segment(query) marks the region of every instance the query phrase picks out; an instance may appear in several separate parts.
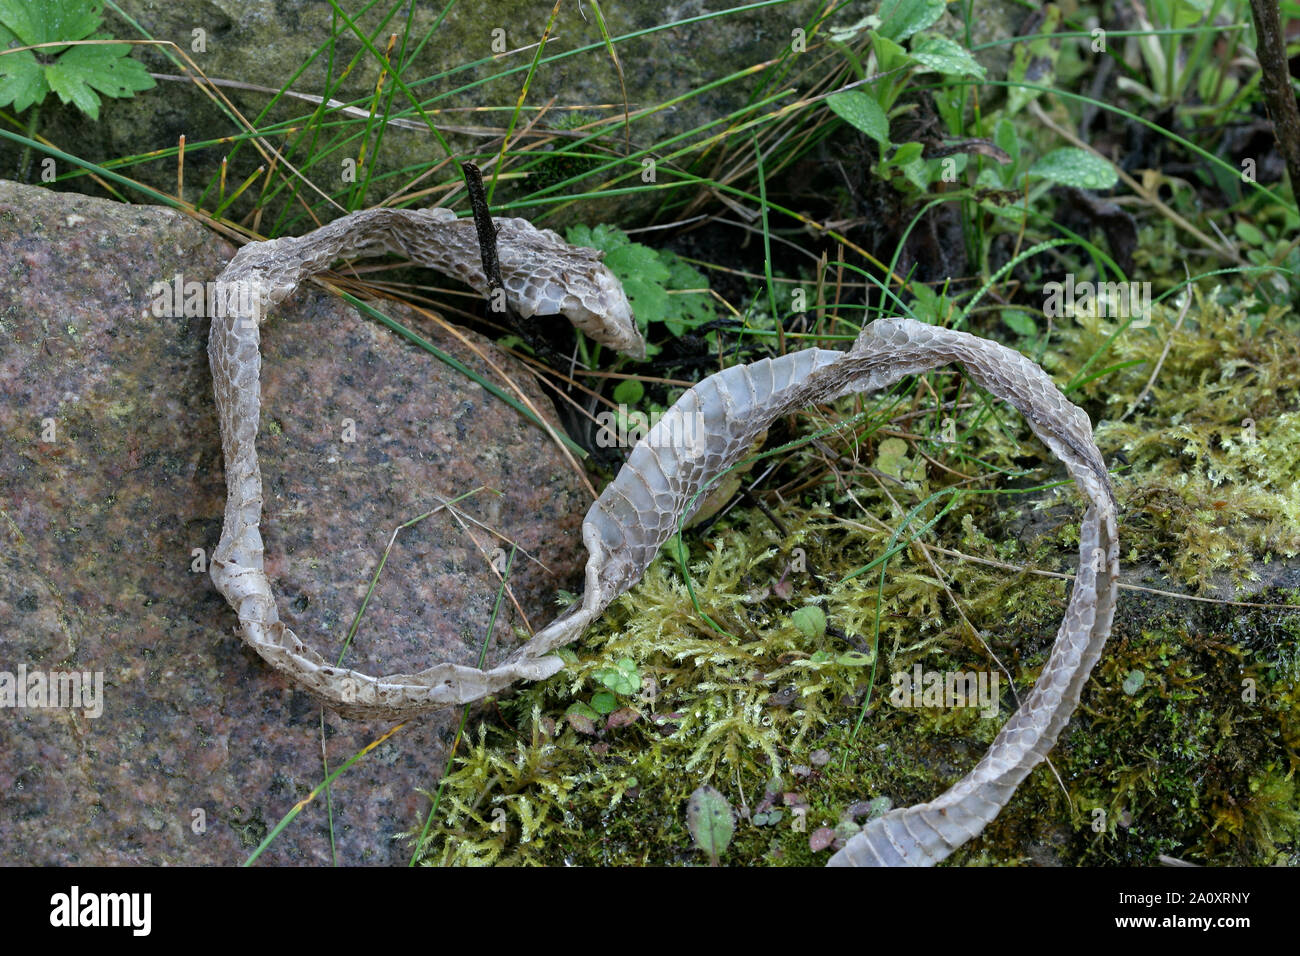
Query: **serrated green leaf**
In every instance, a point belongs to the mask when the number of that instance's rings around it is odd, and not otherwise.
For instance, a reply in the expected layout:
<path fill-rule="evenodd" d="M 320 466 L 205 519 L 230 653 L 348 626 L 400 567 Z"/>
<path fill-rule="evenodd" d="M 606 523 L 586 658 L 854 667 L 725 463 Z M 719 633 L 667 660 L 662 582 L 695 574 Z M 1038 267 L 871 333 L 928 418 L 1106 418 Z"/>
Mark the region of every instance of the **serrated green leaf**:
<path fill-rule="evenodd" d="M 80 72 L 87 84 L 109 97 L 119 98 L 130 96 L 137 92 L 153 88 L 156 84 L 142 63 L 130 57 L 131 48 L 129 44 L 106 44 L 73 47 L 58 59 L 57 65 L 65 69 Z M 100 36 L 95 39 L 111 39 L 106 36 Z"/>
<path fill-rule="evenodd" d="M 589 247 L 602 251 L 609 252 L 628 244 L 630 240 L 621 230 L 603 223 L 593 228 L 581 224 L 568 227 L 566 231 L 566 238 L 571 244 Z"/>
<path fill-rule="evenodd" d="M 900 41 L 934 24 L 943 14 L 945 7 L 944 0 L 882 0 L 878 13 L 882 21 L 877 32 L 883 37 L 896 41 Z"/>
<path fill-rule="evenodd" d="M 670 272 L 653 249 L 638 243 L 629 242 L 608 252 L 605 257 L 605 264 L 621 278 L 635 277 L 658 283 L 666 282 L 670 277 Z"/>
<path fill-rule="evenodd" d="M 31 51 L 21 51 L 0 56 L 0 107 L 12 105 L 14 110 L 21 113 L 35 103 L 41 103 L 50 89 L 45 79 L 44 70 Z M 4 36 L 0 33 L 0 46 L 4 45 Z"/>
<path fill-rule="evenodd" d="M 951 76 L 973 76 L 978 79 L 985 79 L 986 73 L 984 69 L 965 48 L 950 38 L 937 34 L 928 34 L 914 42 L 911 51 L 911 56 L 928 70 Z"/>
<path fill-rule="evenodd" d="M 626 294 L 637 318 L 647 323 L 661 321 L 669 311 L 669 296 L 661 285 L 639 276 L 629 278 L 620 276 Z"/>
<path fill-rule="evenodd" d="M 686 330 L 712 320 L 716 317 L 708 293 L 669 295 L 669 290 L 688 289 L 708 289 L 707 280 L 698 271 L 669 252 L 660 253 L 649 247 L 630 241 L 626 235 L 616 228 L 601 224 L 593 228 L 577 225 L 567 228 L 566 237 L 570 243 L 605 251 L 604 262 L 620 280 L 639 322 L 644 326 L 654 322 L 663 322 L 676 337 Z M 647 345 L 649 358 L 658 352 L 657 346 Z"/>
<path fill-rule="evenodd" d="M 591 248 L 600 248 L 592 241 L 592 229 L 584 224 L 575 224 L 567 228 L 565 236 L 567 242 L 573 245 Z"/>
<path fill-rule="evenodd" d="M 48 92 L 55 91 L 63 102 L 73 104 L 92 118 L 97 120 L 100 100 L 96 90 L 110 97 L 125 97 L 156 85 L 142 64 L 130 58 L 131 46 L 122 42 L 84 45 L 42 47 L 39 60 L 31 50 L 0 54 L 0 106 L 12 103 L 18 112 L 42 101 Z M 65 40 L 110 40 L 109 35 L 92 35 L 102 17 L 102 5 L 94 0 L 0 0 L 0 49 L 17 44 L 37 44 Z"/>
<path fill-rule="evenodd" d="M 73 41 L 85 39 L 98 27 L 102 17 L 102 3 L 97 0 L 0 0 L 0 22 L 7 26 L 26 46 L 57 41 Z M 42 49 L 42 55 L 51 58 L 67 47 L 61 46 Z"/>
<path fill-rule="evenodd" d="M 728 847 L 734 834 L 735 823 L 732 809 L 727 801 L 716 789 L 706 785 L 695 790 L 689 799 L 687 810 L 687 827 L 697 847 L 707 854 L 715 864 Z"/>
<path fill-rule="evenodd" d="M 1064 147 L 1055 150 L 1038 159 L 1029 170 L 1030 175 L 1065 185 L 1083 189 L 1109 189 L 1117 183 L 1118 177 L 1111 163 L 1085 150 L 1075 147 Z"/>
<path fill-rule="evenodd" d="M 827 99 L 828 106 L 839 116 L 860 131 L 882 145 L 889 145 L 889 122 L 885 112 L 872 97 L 860 91 L 851 90 L 834 94 Z"/>

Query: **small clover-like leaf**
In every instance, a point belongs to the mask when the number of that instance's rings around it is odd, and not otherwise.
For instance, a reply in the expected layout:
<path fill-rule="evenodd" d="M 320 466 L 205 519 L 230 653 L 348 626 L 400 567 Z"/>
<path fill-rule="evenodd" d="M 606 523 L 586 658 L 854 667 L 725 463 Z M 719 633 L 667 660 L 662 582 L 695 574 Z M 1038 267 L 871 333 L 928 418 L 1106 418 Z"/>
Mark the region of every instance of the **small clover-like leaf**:
<path fill-rule="evenodd" d="M 1143 671 L 1135 669 L 1129 672 L 1126 676 L 1122 684 L 1122 689 L 1125 694 L 1129 696 L 1135 695 L 1145 683 L 1145 675 Z"/>
<path fill-rule="evenodd" d="M 637 379 L 628 379 L 620 382 L 615 388 L 613 394 L 614 401 L 620 404 L 631 406 L 640 402 L 644 395 L 644 385 Z"/>

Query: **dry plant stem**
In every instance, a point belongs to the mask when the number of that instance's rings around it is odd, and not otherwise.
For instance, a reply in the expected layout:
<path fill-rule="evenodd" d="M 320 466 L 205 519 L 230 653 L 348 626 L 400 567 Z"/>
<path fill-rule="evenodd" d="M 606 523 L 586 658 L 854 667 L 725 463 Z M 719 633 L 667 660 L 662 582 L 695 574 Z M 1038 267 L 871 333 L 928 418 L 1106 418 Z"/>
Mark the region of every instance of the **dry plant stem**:
<path fill-rule="evenodd" d="M 1288 61 L 1277 0 L 1251 0 L 1251 7 L 1257 35 L 1257 56 L 1261 70 L 1261 82 L 1269 114 L 1273 121 L 1275 137 L 1290 174 L 1293 194 L 1300 200 L 1300 110 L 1297 106 L 1297 96 L 1292 88 Z"/>
<path fill-rule="evenodd" d="M 376 677 L 330 664 L 281 623 L 264 567 L 260 530 L 262 491 L 255 446 L 260 414 L 259 318 L 302 280 L 342 256 L 403 250 L 416 261 L 449 271 L 481 289 L 486 285 L 476 240 L 450 212 L 381 210 L 356 213 L 304 237 L 251 244 L 240 251 L 219 279 L 249 282 L 257 293 L 253 307 L 213 321 L 209 350 L 226 467 L 228 497 L 222 535 L 210 566 L 214 583 L 238 615 L 242 637 L 267 662 L 345 716 L 398 719 L 499 693 L 519 681 L 549 678 L 565 665 L 552 651 L 576 639 L 611 603 L 639 580 L 666 540 L 697 512 L 706 485 L 748 453 L 756 438 L 780 417 L 851 394 L 878 391 L 909 375 L 959 362 L 974 382 L 1024 413 L 1032 430 L 1064 464 L 1088 504 L 1080 529 L 1080 564 L 1064 619 L 1038 682 L 974 770 L 937 799 L 874 819 L 832 859 L 835 865 L 924 865 L 936 862 L 983 829 L 1033 768 L 1043 761 L 1069 718 L 1110 631 L 1118 576 L 1116 508 L 1108 474 L 1085 414 L 1062 395 L 1044 371 L 1016 351 L 963 332 L 928 326 L 909 319 L 882 319 L 868 325 L 848 352 L 811 349 L 726 369 L 691 387 L 634 448 L 622 469 L 589 510 L 581 530 L 588 557 L 583 597 L 502 663 L 488 670 L 442 662 L 417 673 Z M 523 315 L 560 307 L 592 336 L 636 354 L 643 346 L 617 282 L 620 302 L 611 302 L 598 253 L 569 246 L 521 220 L 500 220 L 500 254 L 504 285 Z"/>

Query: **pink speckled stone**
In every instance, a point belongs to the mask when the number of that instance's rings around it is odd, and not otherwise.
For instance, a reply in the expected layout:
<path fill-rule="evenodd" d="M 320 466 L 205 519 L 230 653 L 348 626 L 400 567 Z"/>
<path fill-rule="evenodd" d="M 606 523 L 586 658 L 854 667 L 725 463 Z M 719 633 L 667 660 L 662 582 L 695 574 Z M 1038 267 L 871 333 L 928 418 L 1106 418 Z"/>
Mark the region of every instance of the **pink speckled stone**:
<path fill-rule="evenodd" d="M 0 864 L 238 864 L 283 814 L 323 778 L 320 706 L 278 678 L 237 640 L 234 616 L 204 574 L 191 571 L 192 550 L 216 544 L 225 496 L 207 356 L 207 318 L 146 318 L 150 284 L 178 273 L 202 282 L 215 277 L 234 249 L 180 214 L 158 207 L 131 206 L 0 181 L 0 670 L 92 670 L 105 674 L 105 713 L 95 720 L 71 710 L 0 709 Z M 264 331 L 263 418 L 259 445 L 264 477 L 267 565 L 284 620 L 325 655 L 337 654 L 393 527 L 479 484 L 495 490 L 462 503 L 465 510 L 517 541 L 549 570 L 518 557 L 511 581 L 534 628 L 555 616 L 554 590 L 577 587 L 584 556 L 578 531 L 588 501 L 577 478 L 545 434 L 476 384 L 325 294 L 308 287 L 284 304 Z M 444 513 L 402 532 L 346 662 L 374 672 L 416 669 L 443 659 L 474 662 L 495 597 L 495 581 L 467 534 Z M 411 848 L 392 836 L 415 825 L 428 802 L 414 790 L 435 785 L 458 713 L 448 710 L 413 721 L 332 785 L 335 840 L 340 864 L 405 863 Z M 306 809 L 261 858 L 266 863 L 328 863 L 331 857 L 324 797 Z M 389 728 L 325 713 L 325 750 L 332 769 Z M 388 312 L 498 385 L 485 361 L 411 312 Z M 508 608 L 495 633 L 488 660 L 496 661 L 515 645 L 519 614 Z M 537 406 L 550 411 L 549 400 L 521 373 L 514 376 Z M 519 369 L 485 340 L 471 336 L 502 368 Z M 345 417 L 355 422 L 356 442 L 340 441 Z M 54 419 L 56 441 L 42 441 L 44 419 Z M 199 808 L 207 819 L 202 833 L 191 827 Z"/>

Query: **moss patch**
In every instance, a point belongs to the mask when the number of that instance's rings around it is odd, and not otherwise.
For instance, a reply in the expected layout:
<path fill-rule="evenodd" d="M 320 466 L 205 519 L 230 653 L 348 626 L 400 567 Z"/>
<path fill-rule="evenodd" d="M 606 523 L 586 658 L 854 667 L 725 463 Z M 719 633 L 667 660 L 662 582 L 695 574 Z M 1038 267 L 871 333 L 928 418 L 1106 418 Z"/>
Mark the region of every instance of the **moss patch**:
<path fill-rule="evenodd" d="M 424 857 L 425 863 L 659 864 L 704 862 L 685 829 L 685 806 L 692 791 L 706 781 L 726 796 L 740 819 L 723 864 L 819 864 L 873 813 L 934 798 L 975 764 L 1043 667 L 1068 596 L 1069 581 L 1022 569 L 1069 572 L 1076 561 L 1078 501 L 1069 487 L 1047 488 L 1061 473 L 1015 417 L 981 399 L 954 373 L 938 373 L 861 421 L 861 400 L 844 400 L 828 418 L 852 424 L 785 454 L 771 482 L 785 481 L 772 516 L 739 508 L 704 534 L 686 533 L 694 598 L 667 552 L 572 650 L 566 671 L 499 703 L 500 720 L 480 724 L 451 768 Z M 1295 689 L 1300 672 L 1300 612 L 1188 602 L 1125 590 L 1110 642 L 1051 761 L 1033 773 L 983 835 L 954 854 L 951 863 L 1149 864 L 1163 853 L 1204 864 L 1295 862 L 1300 821 L 1294 774 L 1300 755 Z M 1101 377 L 1072 394 L 1093 416 L 1107 460 L 1116 458 L 1123 561 L 1193 591 L 1228 578 L 1247 584 L 1265 562 L 1288 562 L 1300 549 L 1300 364 L 1296 336 L 1272 323 L 1253 333 L 1243 311 L 1200 298 L 1174 334 L 1175 313 L 1155 308 L 1151 329 L 1123 331 L 1092 365 L 1146 362 Z M 996 717 L 972 707 L 897 707 L 890 703 L 891 674 L 925 671 L 978 672 L 1001 678 Z M 1061 383 L 1083 368 L 1114 330 L 1086 318 L 1056 331 L 1046 360 Z M 1136 399 L 1171 333 L 1174 341 L 1149 395 L 1122 424 L 1114 421 Z M 850 576 L 931 523 L 919 538 L 935 548 L 905 545 L 885 566 Z M 946 428 L 938 401 L 957 402 L 956 443 L 936 441 Z M 1276 587 L 1250 600 L 1300 605 L 1300 591 Z M 787 439 L 825 423 L 807 414 L 787 425 Z M 811 605 L 824 612 L 825 632 L 798 613 Z"/>

